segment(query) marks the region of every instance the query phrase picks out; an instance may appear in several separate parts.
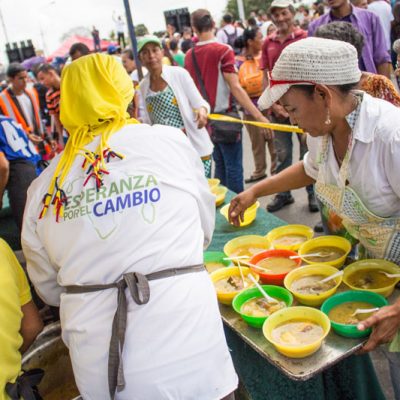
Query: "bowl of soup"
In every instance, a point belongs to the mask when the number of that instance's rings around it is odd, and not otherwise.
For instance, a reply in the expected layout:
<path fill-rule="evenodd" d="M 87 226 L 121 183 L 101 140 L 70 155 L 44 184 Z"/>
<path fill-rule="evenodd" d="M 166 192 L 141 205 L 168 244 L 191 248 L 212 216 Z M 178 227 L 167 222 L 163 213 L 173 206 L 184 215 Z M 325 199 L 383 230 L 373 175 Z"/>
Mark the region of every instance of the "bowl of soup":
<path fill-rule="evenodd" d="M 371 332 L 370 328 L 363 331 L 357 330 L 357 324 L 370 317 L 373 313 L 361 313 L 353 315 L 357 309 L 371 309 L 388 305 L 387 300 L 382 296 L 373 292 L 361 291 L 347 291 L 342 293 L 339 293 L 326 300 L 321 307 L 321 311 L 327 315 L 331 322 L 332 329 L 338 334 L 345 337 L 354 338 L 359 338 L 368 336 Z"/>
<path fill-rule="evenodd" d="M 207 268 L 208 273 L 211 273 L 219 269 L 224 268 L 231 265 L 233 263 L 229 260 L 225 260 L 226 256 L 225 253 L 221 252 L 213 251 L 206 251 L 208 252 L 204 252 L 204 263 L 206 270 Z"/>
<path fill-rule="evenodd" d="M 257 282 L 259 280 L 259 276 L 246 267 L 241 267 L 244 280 L 242 278 L 239 267 L 227 267 L 215 271 L 209 274 L 215 288 L 219 302 L 230 306 L 235 296 L 243 290 L 255 286 L 248 276 L 251 273 Z"/>
<path fill-rule="evenodd" d="M 309 240 L 301 245 L 299 251 L 299 255 L 301 255 L 304 262 L 308 264 L 327 264 L 337 268 L 343 266 L 347 256 L 351 250 L 351 245 L 349 241 L 341 236 L 322 236 Z"/>
<path fill-rule="evenodd" d="M 220 180 L 216 178 L 212 178 L 207 179 L 210 190 L 212 192 L 217 188 L 220 183 Z"/>
<path fill-rule="evenodd" d="M 261 204 L 257 201 L 252 205 L 244 212 L 244 217 L 242 222 L 240 219 L 240 227 L 244 227 L 250 225 L 256 218 L 257 211 L 260 205 Z M 228 214 L 230 205 L 230 203 L 220 209 L 220 212 L 226 219 L 229 223 L 229 218 Z"/>
<path fill-rule="evenodd" d="M 247 258 L 243 258 L 243 261 L 249 262 L 252 257 L 258 253 L 262 252 L 270 248 L 270 244 L 266 237 L 258 235 L 246 235 L 237 237 L 227 242 L 224 247 L 224 253 L 229 257 L 249 257 Z M 231 260 L 236 264 L 237 264 L 237 260 Z"/>
<path fill-rule="evenodd" d="M 301 246 L 305 242 L 313 238 L 314 233 L 313 229 L 307 226 L 303 225 L 299 225 L 293 224 L 279 227 L 272 230 L 267 234 L 267 238 L 270 242 L 272 247 L 275 249 L 281 249 L 293 251 L 297 251 Z"/>
<path fill-rule="evenodd" d="M 391 274 L 400 274 L 400 267 L 393 263 L 385 260 L 377 259 L 365 259 L 353 263 L 344 269 L 343 282 L 350 288 L 354 290 L 362 290 L 374 292 L 386 297 L 390 296 L 392 293 L 396 284 L 400 281 L 400 278 L 388 278 L 383 272 Z"/>
<path fill-rule="evenodd" d="M 256 328 L 261 328 L 266 319 L 275 312 L 281 309 L 292 306 L 293 298 L 290 292 L 282 287 L 270 285 L 262 285 L 263 289 L 268 295 L 277 300 L 277 303 L 272 302 L 268 302 L 260 292 L 258 288 L 255 287 L 247 289 L 236 295 L 232 303 L 232 307 L 237 313 L 241 315 L 242 319 L 249 325 Z"/>
<path fill-rule="evenodd" d="M 336 292 L 342 281 L 342 276 L 337 277 L 325 283 L 319 281 L 339 271 L 337 269 L 331 266 L 323 264 L 316 264 L 301 267 L 294 270 L 287 275 L 284 280 L 284 285 L 293 295 L 299 303 L 310 306 L 320 306 L 325 300 Z"/>
<path fill-rule="evenodd" d="M 225 186 L 222 186 L 220 185 L 214 188 L 213 188 L 212 192 L 216 197 L 216 205 L 217 207 L 223 204 L 225 200 L 226 194 L 228 190 Z"/>
<path fill-rule="evenodd" d="M 297 256 L 297 253 L 287 250 L 280 250 L 272 249 L 257 254 L 252 257 L 249 262 L 258 267 L 251 267 L 253 271 L 260 275 L 260 278 L 263 283 L 268 284 L 282 286 L 285 277 L 290 272 L 301 265 L 301 258 L 290 259 L 290 256 Z"/>
<path fill-rule="evenodd" d="M 330 329 L 330 323 L 329 319 L 325 314 L 318 310 L 313 308 L 301 306 L 285 308 L 276 312 L 266 319 L 262 328 L 265 338 L 275 347 L 277 351 L 286 356 L 292 358 L 303 358 L 309 356 L 317 351 L 321 346 Z"/>

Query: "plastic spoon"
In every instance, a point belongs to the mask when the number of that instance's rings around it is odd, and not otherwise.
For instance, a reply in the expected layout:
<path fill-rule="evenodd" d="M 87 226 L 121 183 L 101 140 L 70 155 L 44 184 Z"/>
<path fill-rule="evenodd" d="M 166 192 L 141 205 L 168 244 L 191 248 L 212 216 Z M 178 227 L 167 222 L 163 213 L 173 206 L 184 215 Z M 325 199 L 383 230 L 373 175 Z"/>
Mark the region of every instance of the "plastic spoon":
<path fill-rule="evenodd" d="M 339 271 L 335 273 L 317 282 L 318 284 L 325 283 L 337 277 L 342 276 L 344 272 L 343 271 Z"/>
<path fill-rule="evenodd" d="M 235 257 L 226 257 L 222 259 L 227 260 L 233 260 L 231 261 L 235 260 L 244 259 L 248 259 L 251 257 L 247 256 L 237 256 Z"/>
<path fill-rule="evenodd" d="M 288 258 L 293 259 L 301 258 L 314 257 L 327 257 L 333 254 L 333 252 L 323 251 L 322 252 L 299 255 L 291 256 Z"/>
<path fill-rule="evenodd" d="M 353 316 L 354 316 L 358 314 L 368 313 L 372 313 L 380 310 L 380 308 L 378 307 L 370 309 L 356 309 L 354 313 L 350 315 Z"/>
<path fill-rule="evenodd" d="M 254 284 L 258 289 L 260 292 L 269 303 L 279 303 L 279 301 L 274 298 L 273 298 L 267 294 L 263 288 L 258 283 L 254 277 L 250 274 L 249 273 L 248 277 Z"/>
<path fill-rule="evenodd" d="M 379 272 L 384 274 L 389 278 L 400 278 L 400 274 L 390 274 L 384 271 L 379 271 Z"/>
<path fill-rule="evenodd" d="M 243 287 L 246 288 L 247 284 L 247 283 L 244 278 L 243 271 L 242 273 L 242 268 L 239 261 L 238 262 L 238 266 L 241 277 L 243 283 Z"/>

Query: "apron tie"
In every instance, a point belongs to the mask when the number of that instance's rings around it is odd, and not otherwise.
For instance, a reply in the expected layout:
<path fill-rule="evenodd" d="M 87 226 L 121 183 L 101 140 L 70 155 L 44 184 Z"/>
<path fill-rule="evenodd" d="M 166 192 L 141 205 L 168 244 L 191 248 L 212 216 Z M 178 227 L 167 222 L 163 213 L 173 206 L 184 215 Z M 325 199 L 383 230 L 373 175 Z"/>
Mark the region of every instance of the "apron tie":
<path fill-rule="evenodd" d="M 5 387 L 5 391 L 11 400 L 36 400 L 41 399 L 38 392 L 36 387 L 41 381 L 44 375 L 44 371 L 41 369 L 33 369 L 28 371 L 24 371 L 22 375 L 17 378 L 15 383 L 7 383 Z"/>
<path fill-rule="evenodd" d="M 132 272 L 124 274 L 122 279 L 115 283 L 99 285 L 77 285 L 65 286 L 66 292 L 68 294 L 86 293 L 100 291 L 112 288 L 117 288 L 118 292 L 117 308 L 113 318 L 111 338 L 109 347 L 108 368 L 108 375 L 109 391 L 111 399 L 114 399 L 116 391 L 121 392 L 125 387 L 125 382 L 123 364 L 123 356 L 122 358 L 127 322 L 127 304 L 126 289 L 128 288 L 131 296 L 135 303 L 139 305 L 143 305 L 148 303 L 150 299 L 150 289 L 148 281 L 184 274 L 204 271 L 204 265 L 196 265 L 179 268 L 171 268 L 145 275 L 137 272 Z"/>

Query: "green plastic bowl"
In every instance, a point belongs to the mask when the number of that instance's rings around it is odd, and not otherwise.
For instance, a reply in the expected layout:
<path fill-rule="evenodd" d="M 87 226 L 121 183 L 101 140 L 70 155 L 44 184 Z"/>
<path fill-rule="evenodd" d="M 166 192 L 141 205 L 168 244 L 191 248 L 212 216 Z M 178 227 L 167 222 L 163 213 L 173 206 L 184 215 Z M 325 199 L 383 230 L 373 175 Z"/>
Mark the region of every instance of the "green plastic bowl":
<path fill-rule="evenodd" d="M 232 307 L 237 313 L 241 315 L 242 319 L 249 325 L 256 328 L 262 328 L 265 321 L 268 317 L 255 317 L 249 316 L 244 314 L 240 311 L 243 304 L 247 301 L 253 298 L 259 298 L 263 296 L 258 289 L 253 287 L 243 291 L 236 295 L 232 303 Z M 278 286 L 270 285 L 262 285 L 262 287 L 268 295 L 277 299 L 285 302 L 288 308 L 292 305 L 293 301 L 293 297 L 291 293 L 286 289 Z"/>
<path fill-rule="evenodd" d="M 336 294 L 328 299 L 322 304 L 321 311 L 327 315 L 328 315 L 332 308 L 345 302 L 358 301 L 369 303 L 376 307 L 382 307 L 388 305 L 387 300 L 383 296 L 376 293 L 365 291 L 348 291 Z M 335 322 L 331 320 L 331 325 L 334 331 L 339 335 L 351 338 L 360 338 L 368 336 L 371 332 L 371 328 L 361 331 L 358 330 L 356 325 L 343 324 Z"/>
<path fill-rule="evenodd" d="M 232 265 L 232 264 L 231 260 L 225 260 L 223 259 L 227 257 L 225 253 L 224 252 L 210 251 L 206 251 L 208 252 L 204 252 L 204 261 L 205 267 L 207 263 L 220 263 L 224 265 L 226 267 Z"/>

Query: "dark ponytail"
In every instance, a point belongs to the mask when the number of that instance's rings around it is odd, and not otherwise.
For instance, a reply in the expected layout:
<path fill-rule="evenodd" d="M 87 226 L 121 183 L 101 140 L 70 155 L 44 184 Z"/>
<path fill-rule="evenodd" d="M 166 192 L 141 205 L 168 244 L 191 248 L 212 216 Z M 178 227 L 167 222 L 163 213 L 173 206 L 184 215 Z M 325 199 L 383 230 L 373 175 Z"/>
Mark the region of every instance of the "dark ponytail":
<path fill-rule="evenodd" d="M 250 27 L 245 29 L 242 35 L 235 40 L 234 46 L 240 49 L 242 49 L 248 47 L 248 41 L 250 40 L 254 40 L 256 37 L 257 33 L 260 29 L 257 27 Z"/>

